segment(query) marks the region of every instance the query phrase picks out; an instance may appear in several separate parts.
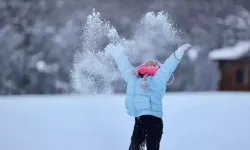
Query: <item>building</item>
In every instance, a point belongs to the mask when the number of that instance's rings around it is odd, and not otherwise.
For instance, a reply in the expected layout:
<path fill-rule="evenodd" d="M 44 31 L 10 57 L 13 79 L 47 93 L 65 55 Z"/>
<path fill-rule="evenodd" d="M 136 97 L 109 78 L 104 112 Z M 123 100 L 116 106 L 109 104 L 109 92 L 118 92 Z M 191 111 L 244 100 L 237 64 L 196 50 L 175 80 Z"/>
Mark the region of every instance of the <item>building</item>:
<path fill-rule="evenodd" d="M 242 41 L 235 45 L 236 46 L 214 50 L 209 53 L 209 58 L 214 61 L 218 61 L 220 72 L 220 79 L 218 87 L 220 91 L 250 91 L 250 41 Z"/>

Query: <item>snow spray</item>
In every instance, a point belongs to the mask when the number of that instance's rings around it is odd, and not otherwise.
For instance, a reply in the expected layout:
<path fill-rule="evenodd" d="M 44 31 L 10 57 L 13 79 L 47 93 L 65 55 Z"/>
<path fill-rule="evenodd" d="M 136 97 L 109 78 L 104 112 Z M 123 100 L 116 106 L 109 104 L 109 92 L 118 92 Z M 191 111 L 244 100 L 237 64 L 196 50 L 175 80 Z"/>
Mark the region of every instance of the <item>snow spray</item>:
<path fill-rule="evenodd" d="M 93 10 L 92 14 L 88 16 L 85 26 L 83 27 L 82 46 L 82 50 L 76 53 L 74 59 L 74 64 L 73 69 L 71 73 L 72 85 L 75 92 L 85 94 L 96 94 L 113 93 L 114 89 L 112 87 L 112 83 L 122 78 L 118 70 L 114 61 L 110 55 L 104 52 L 104 47 L 110 43 L 107 35 L 111 29 L 115 29 L 110 22 L 105 20 L 101 17 L 100 13 Z M 181 33 L 175 29 L 167 14 L 160 12 L 156 14 L 152 12 L 147 12 L 142 18 L 135 28 L 132 38 L 128 40 L 124 38 L 120 41 L 126 48 L 126 53 L 132 63 L 136 61 L 143 62 L 148 59 L 155 59 L 159 55 L 166 54 L 166 47 L 171 44 L 177 44 L 180 40 L 178 33 Z M 168 52 L 171 53 L 172 51 Z M 168 56 L 164 57 L 167 58 Z"/>

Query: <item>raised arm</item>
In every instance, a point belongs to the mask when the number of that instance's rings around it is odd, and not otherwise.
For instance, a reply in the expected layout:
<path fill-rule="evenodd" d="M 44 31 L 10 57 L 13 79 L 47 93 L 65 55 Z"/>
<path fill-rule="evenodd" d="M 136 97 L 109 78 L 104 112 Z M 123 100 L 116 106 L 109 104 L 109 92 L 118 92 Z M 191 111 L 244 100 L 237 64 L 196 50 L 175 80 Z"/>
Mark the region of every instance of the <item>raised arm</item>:
<path fill-rule="evenodd" d="M 165 87 L 167 82 L 171 76 L 171 75 L 175 70 L 180 62 L 186 50 L 190 48 L 192 46 L 189 44 L 185 44 L 180 47 L 174 52 L 171 55 L 164 63 L 152 78 L 154 84 L 163 88 L 164 87 Z"/>
<path fill-rule="evenodd" d="M 123 45 L 122 44 L 118 44 L 114 45 L 115 44 L 110 44 L 105 48 L 105 52 L 109 53 L 114 59 L 123 77 L 126 82 L 128 82 L 128 79 L 132 77 L 133 76 L 132 73 L 133 66 L 130 63 L 127 56 L 125 55 L 124 51 L 125 49 Z"/>
<path fill-rule="evenodd" d="M 128 79 L 132 77 L 132 71 L 133 67 L 129 61 L 127 56 L 125 54 L 125 48 L 123 44 L 122 45 L 122 40 L 118 34 L 117 30 L 114 28 L 112 28 L 108 31 L 107 36 L 111 43 L 110 44 L 106 46 L 105 51 L 111 55 L 114 59 L 125 81 L 128 82 Z"/>

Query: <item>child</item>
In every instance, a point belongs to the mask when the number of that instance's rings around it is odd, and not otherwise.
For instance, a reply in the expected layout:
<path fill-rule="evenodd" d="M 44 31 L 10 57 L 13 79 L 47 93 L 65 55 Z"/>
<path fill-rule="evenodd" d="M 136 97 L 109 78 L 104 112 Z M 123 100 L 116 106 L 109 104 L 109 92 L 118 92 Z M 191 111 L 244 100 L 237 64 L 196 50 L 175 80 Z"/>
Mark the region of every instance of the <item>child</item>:
<path fill-rule="evenodd" d="M 142 150 L 146 143 L 147 150 L 159 150 L 160 146 L 160 143 L 163 131 L 163 122 L 162 101 L 166 88 L 166 84 L 172 75 L 172 74 L 178 65 L 184 54 L 184 52 L 192 45 L 185 44 L 178 48 L 161 66 L 157 65 L 157 61 L 147 61 L 144 65 L 151 67 L 156 67 L 156 71 L 152 75 L 148 75 L 144 78 L 145 77 L 135 75 L 136 70 L 134 68 L 130 63 L 127 57 L 124 53 L 125 47 L 120 43 L 116 44 L 115 42 L 110 44 L 105 48 L 105 52 L 106 52 L 112 55 L 123 77 L 127 84 L 127 93 L 125 101 L 125 105 L 127 109 L 127 113 L 135 118 L 135 123 L 130 145 L 129 150 Z M 108 35 L 111 41 L 118 41 L 113 39 L 119 38 L 117 32 L 112 31 L 112 33 Z M 141 85 L 146 82 L 147 86 L 143 86 Z"/>

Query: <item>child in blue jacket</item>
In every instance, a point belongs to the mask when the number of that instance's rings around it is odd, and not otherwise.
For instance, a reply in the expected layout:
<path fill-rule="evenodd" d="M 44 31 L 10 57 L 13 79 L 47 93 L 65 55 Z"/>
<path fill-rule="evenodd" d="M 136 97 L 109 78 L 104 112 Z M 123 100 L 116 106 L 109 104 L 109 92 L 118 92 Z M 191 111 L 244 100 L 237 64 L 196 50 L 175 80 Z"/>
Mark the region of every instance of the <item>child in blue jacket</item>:
<path fill-rule="evenodd" d="M 148 150 L 159 150 L 160 144 L 161 139 L 163 131 L 163 123 L 162 119 L 163 115 L 162 105 L 162 101 L 166 88 L 166 84 L 172 74 L 175 70 L 183 56 L 185 51 L 190 48 L 191 45 L 185 44 L 180 47 L 174 52 L 171 55 L 160 67 L 157 61 L 154 63 L 144 63 L 159 68 L 156 73 L 152 76 L 147 76 L 146 80 L 140 77 L 134 75 L 132 72 L 134 68 L 130 63 L 126 55 L 124 54 L 125 48 L 122 43 L 118 43 L 113 41 L 117 41 L 119 37 L 116 31 L 112 30 L 108 36 L 113 42 L 105 48 L 105 52 L 111 54 L 115 61 L 121 73 L 123 78 L 127 84 L 127 89 L 126 94 L 125 105 L 127 109 L 127 113 L 135 118 L 135 122 L 133 134 L 131 138 L 131 142 L 129 150 L 141 150 L 144 146 L 146 144 Z M 147 88 L 142 88 L 141 85 L 145 80 L 148 84 Z"/>

